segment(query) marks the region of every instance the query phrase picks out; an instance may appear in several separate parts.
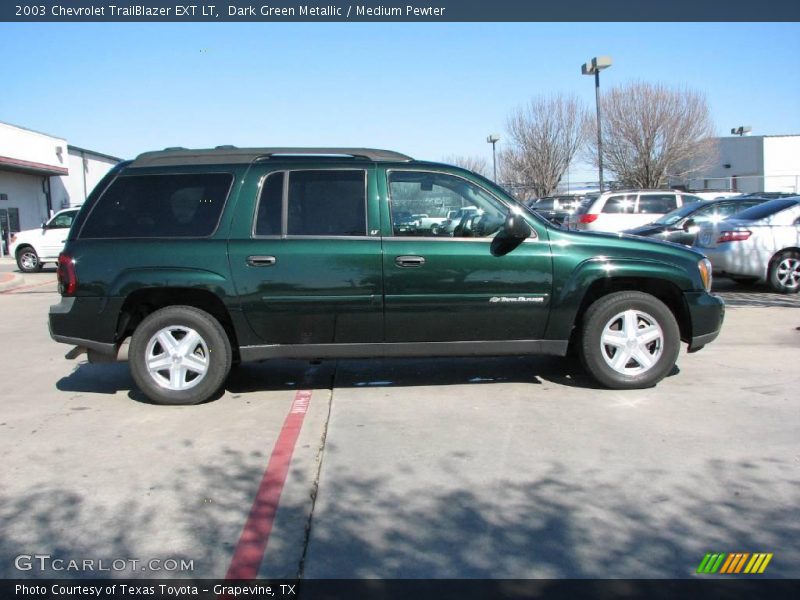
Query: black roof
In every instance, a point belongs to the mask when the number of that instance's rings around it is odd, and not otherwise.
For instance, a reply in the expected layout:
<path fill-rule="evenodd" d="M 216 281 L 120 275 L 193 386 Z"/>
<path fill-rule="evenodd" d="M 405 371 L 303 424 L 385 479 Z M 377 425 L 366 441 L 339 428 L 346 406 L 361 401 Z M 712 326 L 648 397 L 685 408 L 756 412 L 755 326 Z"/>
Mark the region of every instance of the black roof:
<path fill-rule="evenodd" d="M 276 147 L 268 148 L 239 148 L 232 146 L 222 146 L 212 149 L 200 149 L 170 148 L 160 151 L 142 153 L 131 163 L 130 167 L 169 166 L 190 164 L 247 164 L 272 158 L 281 158 L 305 156 L 311 157 L 363 159 L 378 162 L 408 162 L 414 160 L 409 156 L 396 152 L 378 149 L 333 147 L 319 148 Z"/>

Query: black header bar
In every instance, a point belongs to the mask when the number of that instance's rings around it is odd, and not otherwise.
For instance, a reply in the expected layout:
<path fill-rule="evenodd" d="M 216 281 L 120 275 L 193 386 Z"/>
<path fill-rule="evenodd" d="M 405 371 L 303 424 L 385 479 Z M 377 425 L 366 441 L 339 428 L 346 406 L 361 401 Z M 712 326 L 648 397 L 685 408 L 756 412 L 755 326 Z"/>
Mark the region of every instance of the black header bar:
<path fill-rule="evenodd" d="M 0 21 L 14 22 L 306 22 L 618 22 L 743 22 L 800 21 L 800 3 L 783 0 L 670 0 L 666 2 L 639 0 L 463 0 L 331 0 L 315 2 L 276 0 L 230 0 L 202 3 L 186 0 L 187 4 L 158 0 L 37 0 L 13 0 L 0 5 Z"/>

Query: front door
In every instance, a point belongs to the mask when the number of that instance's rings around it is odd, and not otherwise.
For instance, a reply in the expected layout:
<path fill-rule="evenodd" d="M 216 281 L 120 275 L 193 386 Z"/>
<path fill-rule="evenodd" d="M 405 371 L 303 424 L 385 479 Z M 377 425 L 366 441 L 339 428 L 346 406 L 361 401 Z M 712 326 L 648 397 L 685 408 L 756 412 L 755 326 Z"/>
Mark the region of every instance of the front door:
<path fill-rule="evenodd" d="M 369 204 L 375 202 L 375 168 L 344 168 L 296 169 L 265 166 L 241 189 L 229 249 L 229 258 L 240 304 L 253 331 L 264 344 L 314 344 L 352 342 L 380 342 L 383 338 L 383 315 L 381 245 L 377 210 Z"/>
<path fill-rule="evenodd" d="M 58 214 L 54 217 L 43 227 L 40 248 L 41 255 L 39 259 L 57 257 L 63 249 L 73 221 L 78 209 L 65 211 Z"/>
<path fill-rule="evenodd" d="M 389 196 L 391 209 L 384 222 L 385 329 L 387 342 L 465 341 L 492 340 L 534 340 L 542 338 L 547 321 L 552 285 L 552 261 L 545 228 L 540 227 L 531 237 L 506 255 L 492 255 L 492 238 L 502 227 L 509 209 L 490 192 L 459 175 L 436 171 L 410 170 L 389 170 L 381 181 L 381 196 Z M 405 224 L 398 216 L 408 213 L 429 215 L 424 222 Z"/>

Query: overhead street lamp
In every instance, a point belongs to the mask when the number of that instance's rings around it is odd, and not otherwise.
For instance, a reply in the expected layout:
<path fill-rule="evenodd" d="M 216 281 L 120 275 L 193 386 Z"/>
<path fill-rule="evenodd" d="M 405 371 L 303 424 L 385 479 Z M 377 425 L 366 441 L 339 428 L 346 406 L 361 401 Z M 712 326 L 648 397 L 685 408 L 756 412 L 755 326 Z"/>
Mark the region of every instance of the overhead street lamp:
<path fill-rule="evenodd" d="M 496 184 L 497 179 L 496 164 L 496 144 L 500 139 L 499 135 L 495 134 L 491 134 L 486 138 L 487 143 L 492 143 L 493 161 L 493 179 Z"/>
<path fill-rule="evenodd" d="M 603 169 L 601 125 L 601 111 L 599 85 L 599 75 L 600 71 L 612 65 L 612 59 L 608 56 L 593 57 L 589 62 L 583 64 L 581 68 L 583 75 L 594 75 L 595 79 L 596 104 L 597 126 L 598 154 L 599 178 L 599 184 L 600 192 L 604 191 Z"/>

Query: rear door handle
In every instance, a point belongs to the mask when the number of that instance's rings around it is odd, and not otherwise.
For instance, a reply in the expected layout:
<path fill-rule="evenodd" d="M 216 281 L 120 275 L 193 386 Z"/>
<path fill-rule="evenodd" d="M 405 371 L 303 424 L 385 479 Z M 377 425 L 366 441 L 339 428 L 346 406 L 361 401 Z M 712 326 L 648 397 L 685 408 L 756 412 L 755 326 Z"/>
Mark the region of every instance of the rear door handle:
<path fill-rule="evenodd" d="M 396 265 L 400 267 L 417 267 L 425 265 L 425 258 L 421 256 L 398 256 L 395 260 Z"/>
<path fill-rule="evenodd" d="M 275 265 L 277 261 L 276 257 L 272 256 L 248 256 L 246 260 L 248 265 L 256 267 L 271 266 Z"/>

